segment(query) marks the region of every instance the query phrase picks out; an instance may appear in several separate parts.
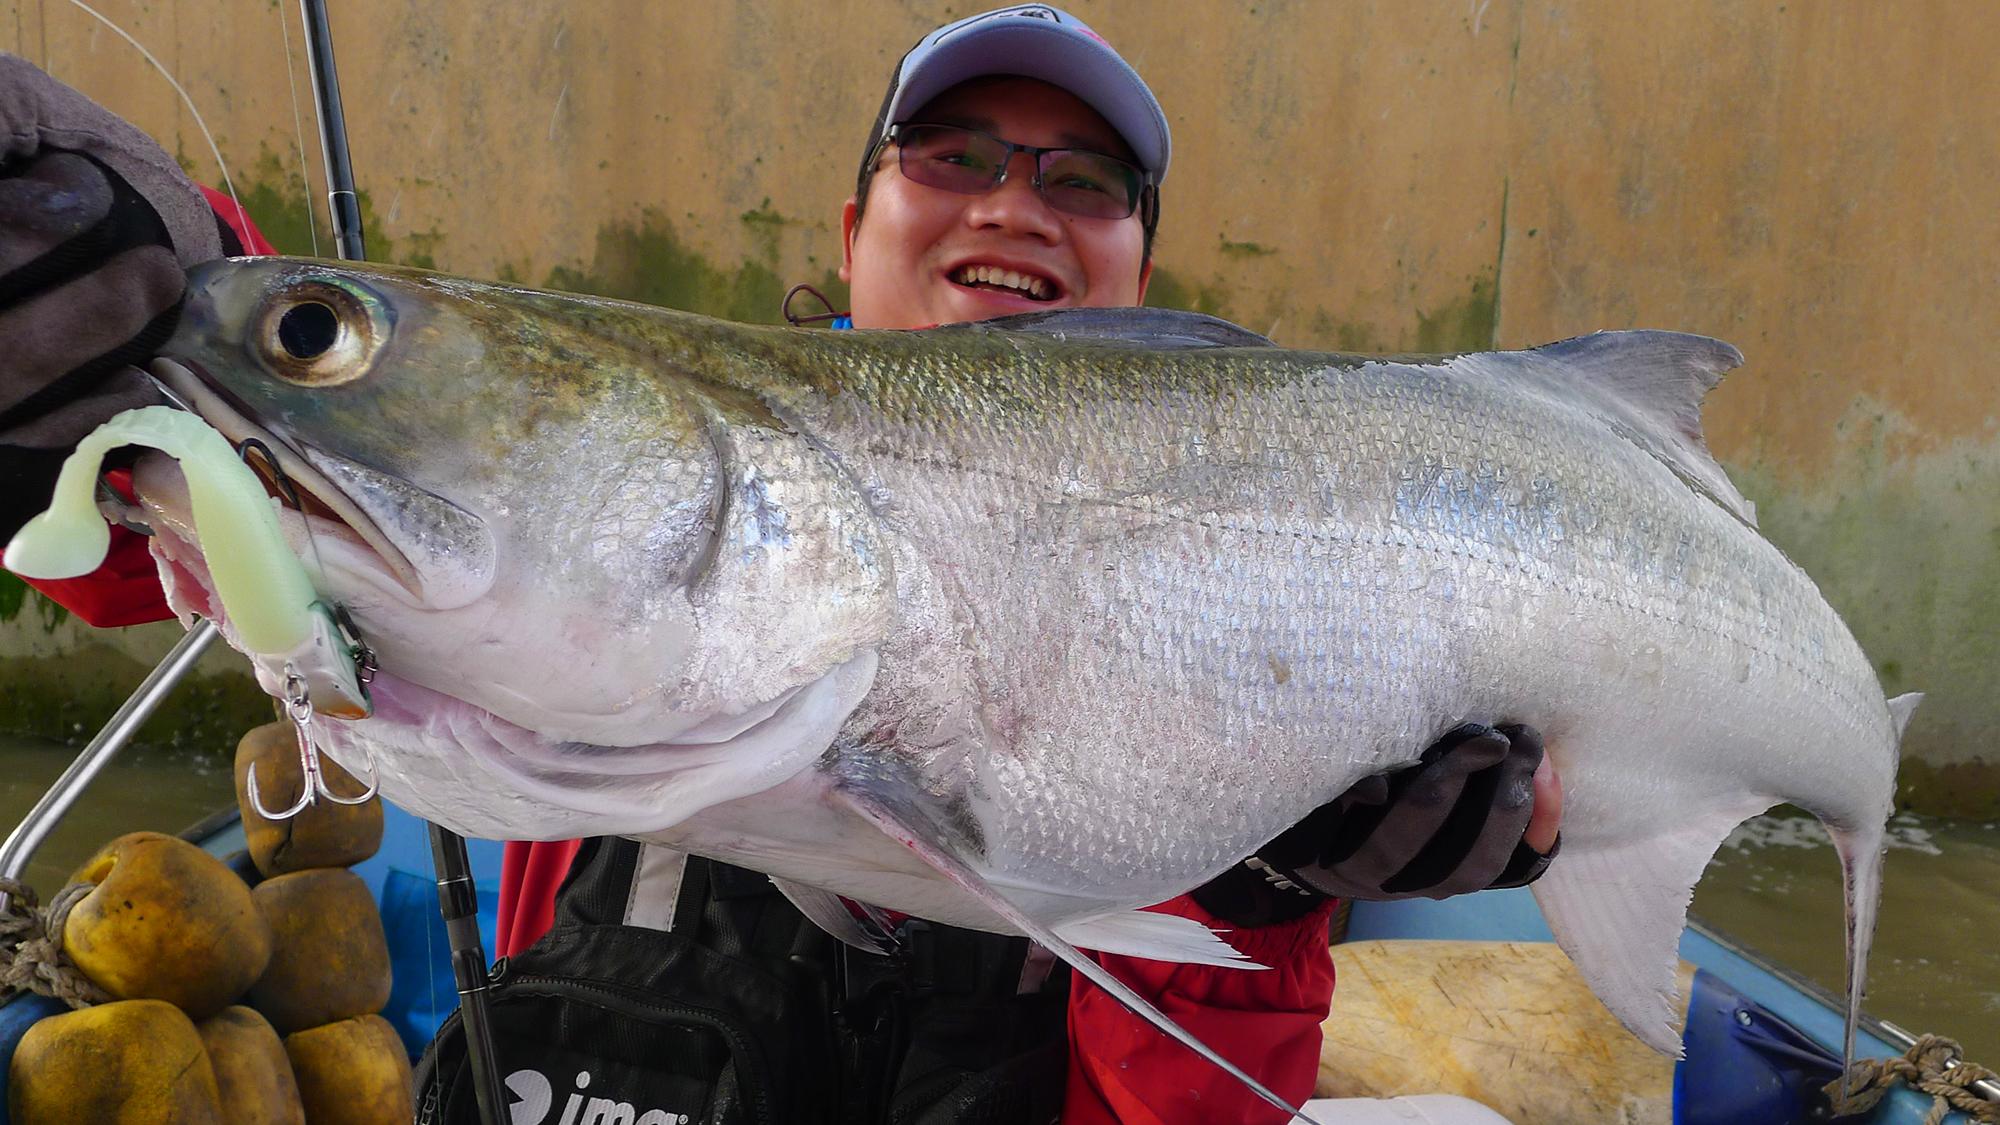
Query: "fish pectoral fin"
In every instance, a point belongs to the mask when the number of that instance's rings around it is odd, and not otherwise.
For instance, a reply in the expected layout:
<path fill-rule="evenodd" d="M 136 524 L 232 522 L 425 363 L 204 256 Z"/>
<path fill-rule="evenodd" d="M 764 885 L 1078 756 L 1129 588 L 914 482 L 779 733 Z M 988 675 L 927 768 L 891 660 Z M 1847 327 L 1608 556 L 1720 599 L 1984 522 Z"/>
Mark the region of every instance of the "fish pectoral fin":
<path fill-rule="evenodd" d="M 1055 933 L 1078 947 L 1106 953 L 1180 963 L 1255 970 L 1266 968 L 1229 945 L 1215 931 L 1195 920 L 1172 915 L 1135 910 L 1055 927 Z"/>
<path fill-rule="evenodd" d="M 877 935 L 850 910 L 839 896 L 828 891 L 772 876 L 770 881 L 788 901 L 819 928 L 844 944 L 870 954 L 883 955 L 891 953 L 891 944 L 884 935 Z"/>
<path fill-rule="evenodd" d="M 1674 833 L 1607 845 L 1581 845 L 1572 839 L 1531 889 L 1557 941 L 1607 1008 L 1632 1033 L 1662 1054 L 1681 1057 L 1681 1026 L 1687 1003 L 1677 984 L 1678 947 L 1694 885 L 1711 858 L 1736 825 L 1764 810 L 1768 801 L 1722 811 L 1706 810 Z"/>
<path fill-rule="evenodd" d="M 1011 902 L 950 849 L 944 832 L 912 804 L 894 803 L 849 786 L 836 786 L 835 797 L 862 818 L 907 847 L 956 886 L 969 893 L 1011 925 L 1067 963 L 1074 972 L 1096 984 L 1134 1014 L 1225 1072 L 1265 1102 L 1311 1125 L 1321 1124 L 1275 1093 L 1186 1030 L 1070 942 Z"/>

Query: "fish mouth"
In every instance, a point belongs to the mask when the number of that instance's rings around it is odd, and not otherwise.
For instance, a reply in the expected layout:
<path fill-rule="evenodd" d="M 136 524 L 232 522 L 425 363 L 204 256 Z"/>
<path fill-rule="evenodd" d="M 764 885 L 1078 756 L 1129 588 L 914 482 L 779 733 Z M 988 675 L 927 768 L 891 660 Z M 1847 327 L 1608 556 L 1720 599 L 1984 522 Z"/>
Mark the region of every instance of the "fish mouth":
<path fill-rule="evenodd" d="M 415 601 L 423 601 L 426 587 L 420 570 L 384 530 L 290 442 L 251 420 L 248 414 L 226 398 L 192 361 L 162 357 L 154 359 L 150 370 L 176 396 L 240 450 L 251 442 L 264 456 L 244 458 L 271 496 L 300 521 L 308 545 L 321 535 L 359 545 L 372 553 L 400 589 Z M 178 537 L 199 545 L 186 513 L 165 512 Z"/>

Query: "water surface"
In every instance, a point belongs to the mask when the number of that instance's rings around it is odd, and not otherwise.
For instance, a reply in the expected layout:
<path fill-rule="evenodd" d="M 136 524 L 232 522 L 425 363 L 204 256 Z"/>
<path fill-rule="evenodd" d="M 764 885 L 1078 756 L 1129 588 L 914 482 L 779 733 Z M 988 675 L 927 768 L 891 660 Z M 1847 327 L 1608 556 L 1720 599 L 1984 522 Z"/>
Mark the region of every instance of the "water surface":
<path fill-rule="evenodd" d="M 1930 1032 L 1958 1039 L 1975 1062 L 2000 1066 L 2000 944 L 1991 939 L 2000 929 L 2000 825 L 1900 814 L 1892 821 L 1877 932 L 1870 965 L 1866 1010 L 1915 1034 Z M 1843 924 L 1839 862 L 1823 829 L 1809 817 L 1770 815 L 1742 825 L 1718 853 L 1696 890 L 1692 913 L 1736 941 L 1840 994 L 1843 990 Z"/>
<path fill-rule="evenodd" d="M 234 800 L 229 753 L 217 748 L 131 747 L 105 769 L 35 855 L 25 878 L 46 899 L 60 889 L 69 875 L 102 844 L 121 833 L 146 829 L 176 834 Z M 80 747 L 0 733 L 0 830 L 11 831 L 75 757 Z"/>

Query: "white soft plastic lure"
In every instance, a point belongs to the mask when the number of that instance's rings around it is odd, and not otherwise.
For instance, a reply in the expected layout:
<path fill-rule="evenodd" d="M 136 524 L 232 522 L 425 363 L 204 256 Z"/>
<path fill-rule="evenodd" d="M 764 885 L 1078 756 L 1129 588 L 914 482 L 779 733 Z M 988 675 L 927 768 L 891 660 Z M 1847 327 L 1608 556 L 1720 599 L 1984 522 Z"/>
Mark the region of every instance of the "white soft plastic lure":
<path fill-rule="evenodd" d="M 7 545 L 3 561 L 9 570 L 28 578 L 57 579 L 87 575 L 101 565 L 111 544 L 108 526 L 95 503 L 95 487 L 103 457 L 115 448 L 138 445 L 157 449 L 178 461 L 187 484 L 193 516 L 206 552 L 203 557 L 234 642 L 253 659 L 260 684 L 274 696 L 284 697 L 287 676 L 300 676 L 317 711 L 358 718 L 371 711 L 359 679 L 352 647 L 281 532 L 273 502 L 256 473 L 241 460 L 229 441 L 195 414 L 165 406 L 150 406 L 121 412 L 84 438 L 63 464 L 49 508 L 28 521 Z"/>

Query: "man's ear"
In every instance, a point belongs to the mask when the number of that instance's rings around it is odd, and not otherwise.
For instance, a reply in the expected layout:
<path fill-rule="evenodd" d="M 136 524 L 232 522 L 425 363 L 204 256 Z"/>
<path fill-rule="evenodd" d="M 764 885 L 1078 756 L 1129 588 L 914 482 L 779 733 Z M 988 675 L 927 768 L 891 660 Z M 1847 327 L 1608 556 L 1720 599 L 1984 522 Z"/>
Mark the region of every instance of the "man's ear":
<path fill-rule="evenodd" d="M 858 223 L 858 210 L 856 198 L 851 195 L 842 206 L 841 221 L 843 241 L 843 260 L 838 272 L 838 277 L 842 282 L 851 284 L 854 238 Z"/>
<path fill-rule="evenodd" d="M 1153 267 L 1153 263 L 1149 256 L 1142 264 L 1138 286 L 1137 303 L 1143 305 Z"/>

